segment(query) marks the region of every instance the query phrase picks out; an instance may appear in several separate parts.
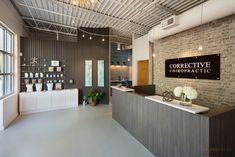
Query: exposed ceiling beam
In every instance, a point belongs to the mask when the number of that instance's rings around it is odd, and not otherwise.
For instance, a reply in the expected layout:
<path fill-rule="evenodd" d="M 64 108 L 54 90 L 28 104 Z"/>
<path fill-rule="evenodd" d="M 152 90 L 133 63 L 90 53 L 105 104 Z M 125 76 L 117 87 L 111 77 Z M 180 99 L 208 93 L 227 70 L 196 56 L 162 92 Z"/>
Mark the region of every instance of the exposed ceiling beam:
<path fill-rule="evenodd" d="M 34 27 L 28 26 L 24 26 L 31 29 L 33 29 L 43 31 L 57 33 L 71 36 L 77 36 L 77 34 L 68 33 L 64 32 L 58 32 L 58 31 L 45 28 Z"/>
<path fill-rule="evenodd" d="M 56 25 L 62 27 L 70 28 L 71 29 L 76 29 L 77 31 L 77 27 L 70 26 L 62 24 L 57 23 L 44 20 L 39 19 L 35 19 L 34 17 L 34 19 L 30 17 L 27 17 L 23 16 L 21 17 L 25 20 L 30 20 L 30 21 L 34 20 L 38 22 L 49 24 Z"/>
<path fill-rule="evenodd" d="M 49 13 L 58 15 L 68 17 L 72 19 L 76 19 L 80 21 L 82 20 L 83 21 L 88 22 L 88 21 L 87 21 L 78 17 L 66 14 L 55 12 L 57 11 L 52 11 L 48 9 L 41 8 L 32 6 L 31 5 L 27 5 L 22 3 L 17 3 L 21 6 L 37 10 Z M 146 29 L 145 27 L 141 27 L 141 28 L 138 27 L 134 24 L 132 25 L 136 26 L 138 30 L 140 30 L 139 32 L 135 32 L 131 29 L 129 30 L 122 28 L 119 27 L 114 25 L 115 26 L 108 26 L 116 29 L 119 29 L 125 32 L 138 33 L 143 35 L 147 33 L 150 29 L 151 28 Z M 90 19 L 89 22 L 93 23 L 97 24 L 100 27 L 108 27 L 103 24 L 102 23 L 91 20 Z M 124 22 L 120 20 L 118 21 L 117 22 L 117 23 L 121 23 Z M 83 10 L 86 12 L 91 12 L 89 11 Z M 104 15 L 99 15 L 98 13 L 98 16 L 102 16 Z M 80 7 L 79 9 L 81 9 Z"/>
<path fill-rule="evenodd" d="M 156 7 L 165 11 L 171 13 L 175 15 L 179 15 L 180 13 L 172 9 L 161 4 L 160 5 L 160 1 L 158 0 L 142 0 L 147 3 L 148 3 L 152 4 L 150 3 L 155 3 Z"/>
<path fill-rule="evenodd" d="M 169 7 L 164 6 L 158 3 L 157 5 L 156 3 L 156 7 L 165 11 L 173 14 L 174 15 L 179 15 L 180 13 L 174 10 L 169 8 Z"/>
<path fill-rule="evenodd" d="M 49 25 L 47 29 L 49 29 L 53 26 L 57 26 L 61 28 L 56 28 L 56 31 L 61 32 L 62 32 L 63 27 L 64 28 L 70 29 L 72 30 L 70 31 L 75 30 L 77 31 L 77 27 L 70 26 L 66 25 L 53 22 L 43 20 L 39 19 L 34 19 L 30 17 L 22 17 L 24 20 L 28 22 L 29 21 L 31 21 L 36 20 L 34 21 L 38 22 L 38 24 L 42 23 L 47 24 Z M 112 35 L 113 37 L 121 39 L 130 40 L 131 40 L 131 38 L 123 37 L 119 35 Z M 30 27 L 28 28 L 33 27 L 37 27 L 35 26 L 31 26 L 33 25 L 27 27 Z M 43 28 L 38 27 L 38 28 L 43 29 Z M 73 33 L 76 34 L 76 32 Z"/>

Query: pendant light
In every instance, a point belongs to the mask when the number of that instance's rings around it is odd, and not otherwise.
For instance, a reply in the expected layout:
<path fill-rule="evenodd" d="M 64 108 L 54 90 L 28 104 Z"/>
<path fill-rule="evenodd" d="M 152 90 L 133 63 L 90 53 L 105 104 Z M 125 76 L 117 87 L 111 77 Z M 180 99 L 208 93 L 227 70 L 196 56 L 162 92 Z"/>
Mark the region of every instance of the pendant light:
<path fill-rule="evenodd" d="M 121 44 L 119 42 L 117 45 L 117 50 L 121 50 Z"/>
<path fill-rule="evenodd" d="M 203 14 L 203 2 L 201 5 L 201 22 L 200 26 L 202 26 L 203 21 L 202 20 L 203 16 L 202 18 Z M 203 50 L 203 46 L 201 45 L 199 45 L 198 50 L 201 51 Z"/>

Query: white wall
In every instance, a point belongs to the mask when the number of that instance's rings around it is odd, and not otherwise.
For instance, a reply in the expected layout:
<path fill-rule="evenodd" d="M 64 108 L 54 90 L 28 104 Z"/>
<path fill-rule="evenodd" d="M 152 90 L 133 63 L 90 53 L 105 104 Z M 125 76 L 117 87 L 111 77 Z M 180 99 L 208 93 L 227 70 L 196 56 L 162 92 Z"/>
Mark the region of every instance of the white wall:
<path fill-rule="evenodd" d="M 20 62 L 19 64 L 20 58 L 19 59 L 20 49 L 20 36 L 26 36 L 27 34 L 23 27 L 23 22 L 20 16 L 10 1 L 11 0 L 0 0 L 0 22 L 9 29 L 15 34 L 15 42 L 14 63 L 15 69 L 14 73 L 15 91 L 16 96 L 10 96 L 6 98 L 0 102 L 3 106 L 2 110 L 0 110 L 0 116 L 2 116 L 0 123 L 0 130 L 2 126 L 6 127 L 18 114 L 18 96 L 20 84 L 20 75 L 19 68 Z M 10 106 L 5 106 L 5 105 L 9 105 Z M 2 111 L 3 112 L 5 113 L 3 115 Z M 8 113 L 10 114 L 5 114 Z"/>
<path fill-rule="evenodd" d="M 139 60 L 148 60 L 150 57 L 150 46 L 148 38 L 148 35 L 149 34 L 145 35 L 136 39 L 135 40 L 133 36 L 133 48 L 132 61 L 133 59 L 132 66 L 132 77 L 133 85 L 137 85 L 137 72 L 138 68 L 137 64 Z"/>
<path fill-rule="evenodd" d="M 5 98 L 0 101 L 0 130 L 4 130 L 18 115 L 18 94 L 16 93 L 17 94 L 10 95 L 10 96 Z"/>

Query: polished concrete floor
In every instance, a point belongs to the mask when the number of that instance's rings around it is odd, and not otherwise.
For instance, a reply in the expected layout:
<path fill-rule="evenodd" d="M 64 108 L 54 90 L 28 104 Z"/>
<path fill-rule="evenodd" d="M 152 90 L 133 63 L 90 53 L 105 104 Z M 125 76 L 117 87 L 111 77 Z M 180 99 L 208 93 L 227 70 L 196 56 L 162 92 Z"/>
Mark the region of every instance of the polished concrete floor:
<path fill-rule="evenodd" d="M 18 117 L 16 121 L 7 129 L 0 133 L 0 157 L 154 157 L 147 150 L 112 118 L 110 105 L 101 105 L 96 107 L 87 106 L 84 108 L 82 106 L 76 109 L 72 109 L 60 110 L 49 112 L 40 113 L 23 116 Z"/>

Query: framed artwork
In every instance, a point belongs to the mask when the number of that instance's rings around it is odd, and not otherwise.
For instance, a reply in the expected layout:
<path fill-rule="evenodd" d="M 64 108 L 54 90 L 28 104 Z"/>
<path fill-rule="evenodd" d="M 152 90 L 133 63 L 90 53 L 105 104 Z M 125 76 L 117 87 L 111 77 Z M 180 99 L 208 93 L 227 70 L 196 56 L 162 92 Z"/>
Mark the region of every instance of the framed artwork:
<path fill-rule="evenodd" d="M 55 86 L 55 90 L 61 90 L 62 88 L 62 83 L 56 83 Z"/>
<path fill-rule="evenodd" d="M 98 60 L 97 65 L 98 63 L 98 87 L 104 87 L 104 81 L 105 77 L 104 72 L 104 60 Z"/>
<path fill-rule="evenodd" d="M 56 67 L 54 66 L 59 66 L 59 61 L 55 60 L 52 60 L 51 62 L 51 66 Z"/>
<path fill-rule="evenodd" d="M 62 70 L 62 67 L 56 67 L 56 71 L 59 72 L 63 71 Z"/>
<path fill-rule="evenodd" d="M 54 67 L 48 67 L 48 71 L 50 72 L 54 72 Z"/>
<path fill-rule="evenodd" d="M 85 87 L 92 87 L 92 60 L 85 60 Z"/>

